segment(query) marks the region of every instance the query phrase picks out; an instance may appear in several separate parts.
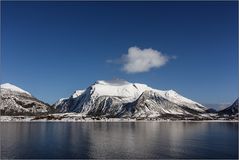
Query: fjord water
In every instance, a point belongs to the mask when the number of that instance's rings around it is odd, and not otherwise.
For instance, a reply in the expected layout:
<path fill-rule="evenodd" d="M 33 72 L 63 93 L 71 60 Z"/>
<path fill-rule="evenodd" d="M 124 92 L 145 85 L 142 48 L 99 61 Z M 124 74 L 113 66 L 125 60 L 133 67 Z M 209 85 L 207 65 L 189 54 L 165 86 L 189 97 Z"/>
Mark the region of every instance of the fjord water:
<path fill-rule="evenodd" d="M 155 158 L 215 158 L 217 159 L 222 158 L 227 159 L 238 158 L 238 123 L 226 122 L 150 122 L 78 122 L 35 122 L 31 123 L 27 122 L 1 122 L 1 158 L 6 158 L 10 159 L 17 158 L 27 158 L 29 159 L 36 158 L 40 159 L 47 158 L 109 158 L 107 159 L 118 158 L 122 159 L 127 158 L 141 159 L 140 158 L 148 159 Z"/>

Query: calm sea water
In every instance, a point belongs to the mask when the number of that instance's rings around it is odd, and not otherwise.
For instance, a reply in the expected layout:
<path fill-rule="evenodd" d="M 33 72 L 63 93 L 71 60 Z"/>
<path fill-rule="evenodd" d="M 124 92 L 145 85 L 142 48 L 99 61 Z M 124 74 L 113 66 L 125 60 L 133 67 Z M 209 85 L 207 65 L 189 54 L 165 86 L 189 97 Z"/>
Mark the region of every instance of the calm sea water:
<path fill-rule="evenodd" d="M 222 158 L 226 159 L 233 158 L 238 158 L 238 123 L 194 122 L 121 122 L 110 123 L 98 122 L 80 123 L 52 122 L 46 123 L 42 122 L 26 123 L 22 122 L 12 123 L 7 123 L 1 122 L 1 158 L 27 158 L 29 159 L 36 158 L 40 159 L 45 158 L 96 158 L 118 158 L 122 159 L 127 158 L 141 159 L 162 158 Z"/>

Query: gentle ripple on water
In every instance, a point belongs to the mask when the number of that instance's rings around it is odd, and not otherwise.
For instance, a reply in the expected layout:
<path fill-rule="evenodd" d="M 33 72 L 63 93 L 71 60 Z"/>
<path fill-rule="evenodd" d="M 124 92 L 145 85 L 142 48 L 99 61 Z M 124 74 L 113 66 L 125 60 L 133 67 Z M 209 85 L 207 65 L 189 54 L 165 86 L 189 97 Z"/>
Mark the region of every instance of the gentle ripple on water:
<path fill-rule="evenodd" d="M 128 122 L 79 122 L 36 122 L 32 123 L 26 122 L 1 122 L 1 158 L 26 158 L 31 159 L 36 158 L 40 159 L 47 158 L 106 158 L 110 159 L 114 158 L 118 158 L 122 159 L 127 158 L 141 159 L 164 158 L 223 158 L 225 159 L 238 158 L 238 123 L 226 122 L 222 123 L 218 122 Z"/>

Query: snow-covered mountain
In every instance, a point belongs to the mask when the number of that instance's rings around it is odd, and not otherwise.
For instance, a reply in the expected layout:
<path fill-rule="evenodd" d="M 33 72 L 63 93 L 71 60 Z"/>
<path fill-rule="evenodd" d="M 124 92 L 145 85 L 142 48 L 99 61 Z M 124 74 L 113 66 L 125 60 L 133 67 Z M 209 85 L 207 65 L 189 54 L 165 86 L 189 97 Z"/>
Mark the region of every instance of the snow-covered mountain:
<path fill-rule="evenodd" d="M 234 115 L 238 114 L 239 101 L 239 97 L 232 105 L 218 112 L 220 114 Z"/>
<path fill-rule="evenodd" d="M 172 90 L 165 91 L 154 89 L 144 84 L 134 83 L 130 83 L 126 81 L 118 80 L 114 81 L 98 81 L 93 84 L 84 90 L 78 90 L 72 95 L 69 98 L 61 99 L 54 104 L 54 108 L 59 112 L 73 112 L 84 113 L 88 115 L 96 116 L 119 117 L 155 117 L 168 114 L 173 115 L 195 115 L 206 112 L 207 108 L 200 104 L 184 97 Z"/>
<path fill-rule="evenodd" d="M 50 106 L 47 104 L 39 100 L 34 97 L 28 92 L 18 87 L 8 83 L 6 83 L 1 85 L 0 84 L 1 92 L 0 91 L 1 95 L 0 107 L 1 115 L 37 115 L 42 114 L 49 113 L 52 111 Z"/>

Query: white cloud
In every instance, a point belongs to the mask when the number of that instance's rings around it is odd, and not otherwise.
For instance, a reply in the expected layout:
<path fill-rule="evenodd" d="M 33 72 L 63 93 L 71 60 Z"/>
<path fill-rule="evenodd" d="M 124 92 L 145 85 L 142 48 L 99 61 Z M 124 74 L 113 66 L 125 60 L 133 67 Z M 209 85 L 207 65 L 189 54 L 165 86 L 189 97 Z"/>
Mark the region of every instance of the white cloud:
<path fill-rule="evenodd" d="M 160 52 L 156 50 L 150 49 L 152 48 L 146 49 L 141 49 L 137 47 L 130 47 L 127 54 L 122 56 L 122 63 L 123 65 L 122 70 L 128 73 L 135 73 L 146 72 L 153 68 L 159 68 L 164 65 L 168 62 L 170 58 L 168 56 L 164 55 Z"/>

